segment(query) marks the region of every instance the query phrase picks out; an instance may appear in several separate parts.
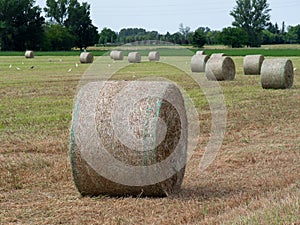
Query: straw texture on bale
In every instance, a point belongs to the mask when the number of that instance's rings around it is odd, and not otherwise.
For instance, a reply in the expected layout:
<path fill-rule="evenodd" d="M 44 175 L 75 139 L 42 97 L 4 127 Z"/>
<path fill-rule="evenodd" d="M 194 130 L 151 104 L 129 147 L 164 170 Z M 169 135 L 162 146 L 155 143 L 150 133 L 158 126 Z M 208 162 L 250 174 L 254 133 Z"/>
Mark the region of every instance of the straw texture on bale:
<path fill-rule="evenodd" d="M 116 60 L 123 60 L 124 58 L 123 52 L 122 51 L 118 51 L 114 50 L 115 51 L 111 51 L 110 56 L 111 59 Z"/>
<path fill-rule="evenodd" d="M 247 75 L 260 75 L 261 69 L 262 64 L 264 60 L 264 56 L 262 55 L 249 55 L 245 56 L 243 64 L 244 70 L 244 74 Z"/>
<path fill-rule="evenodd" d="M 149 52 L 148 57 L 149 61 L 159 61 L 160 59 L 160 53 L 156 51 L 151 51 L 153 52 Z"/>
<path fill-rule="evenodd" d="M 166 82 L 142 81 L 109 81 L 107 82 L 92 82 L 83 87 L 77 95 L 72 121 L 70 151 L 73 176 L 76 187 L 82 196 L 96 196 L 100 195 L 119 196 L 140 196 L 163 197 L 179 191 L 184 176 L 187 157 L 187 121 L 183 98 L 179 89 L 173 84 Z M 167 173 L 160 164 L 168 161 L 172 174 L 159 182 L 140 185 L 141 181 L 150 181 Z M 126 140 L 119 137 L 118 129 L 114 126 L 114 122 L 122 128 L 127 122 L 132 134 L 125 132 L 124 136 Z M 136 150 L 128 145 L 134 139 L 139 140 Z M 143 96 L 137 102 L 132 100 L 133 96 Z M 158 124 L 160 120 L 164 121 L 166 129 Z M 147 172 L 143 173 L 136 170 L 137 166 Z M 124 118 L 124 111 L 128 111 L 129 118 Z M 115 181 L 123 178 L 126 183 Z M 134 184 L 128 186 L 127 181 Z M 120 102 L 115 100 L 120 97 Z M 153 171 L 153 166 L 158 166 Z M 182 167 L 177 165 L 184 163 Z M 132 109 L 127 109 L 132 105 Z M 162 97 L 153 97 L 158 95 Z"/>
<path fill-rule="evenodd" d="M 210 80 L 215 80 L 219 81 L 228 80 L 234 80 L 235 78 L 236 71 L 235 64 L 231 57 L 225 56 L 223 57 L 214 57 L 209 59 L 206 65 L 205 71 L 207 79 Z"/>
<path fill-rule="evenodd" d="M 209 56 L 205 55 L 194 55 L 191 60 L 191 71 L 194 72 L 205 72 L 205 70 L 206 64 L 209 59 Z"/>
<path fill-rule="evenodd" d="M 197 50 L 196 55 L 205 55 L 205 51 L 198 51 Z"/>
<path fill-rule="evenodd" d="M 228 56 L 224 53 L 215 53 L 211 55 L 210 58 L 216 58 L 214 57 L 218 58 L 226 56 Z"/>
<path fill-rule="evenodd" d="M 33 51 L 29 51 L 29 50 L 25 52 L 25 58 L 34 58 L 34 52 Z"/>
<path fill-rule="evenodd" d="M 293 86 L 294 78 L 294 70 L 292 61 L 288 59 L 280 58 L 276 58 L 274 59 L 267 59 L 263 62 L 261 70 L 261 83 L 263 88 L 266 89 L 285 89 L 290 88 Z"/>
<path fill-rule="evenodd" d="M 128 59 L 129 63 L 140 63 L 141 61 L 141 54 L 138 52 L 130 52 L 128 56 Z"/>
<path fill-rule="evenodd" d="M 94 57 L 92 53 L 88 52 L 82 52 L 80 56 L 80 62 L 83 63 L 93 63 L 94 59 Z"/>

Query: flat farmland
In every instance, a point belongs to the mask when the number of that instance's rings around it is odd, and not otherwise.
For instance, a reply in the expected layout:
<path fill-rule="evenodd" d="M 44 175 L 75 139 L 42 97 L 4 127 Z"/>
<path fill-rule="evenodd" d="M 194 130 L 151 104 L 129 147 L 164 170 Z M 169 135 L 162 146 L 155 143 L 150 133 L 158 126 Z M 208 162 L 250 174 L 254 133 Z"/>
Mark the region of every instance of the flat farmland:
<path fill-rule="evenodd" d="M 235 81 L 218 82 L 224 95 L 227 109 L 227 126 L 222 146 L 216 158 L 209 168 L 200 174 L 198 166 L 211 133 L 211 115 L 209 106 L 205 96 L 197 84 L 187 75 L 178 69 L 163 63 L 149 63 L 144 58 L 142 63 L 129 65 L 114 74 L 111 79 L 133 80 L 151 76 L 163 76 L 181 85 L 192 99 L 198 111 L 201 130 L 201 140 L 187 166 L 181 192 L 165 198 L 136 198 L 130 197 L 118 198 L 106 196 L 92 197 L 81 197 L 73 182 L 69 153 L 69 133 L 75 96 L 79 85 L 90 65 L 80 64 L 78 56 L 69 56 L 41 55 L 31 59 L 26 59 L 22 56 L 0 56 L 0 224 L 300 224 L 300 66 L 300 57 L 289 56 L 296 69 L 293 89 L 283 90 L 265 90 L 261 88 L 260 76 L 243 76 L 243 56 L 233 56 L 237 72 Z M 180 56 L 176 59 L 189 63 L 190 56 Z M 108 58 L 104 66 L 109 66 L 112 62 Z M 198 76 L 206 76 L 203 72 Z"/>

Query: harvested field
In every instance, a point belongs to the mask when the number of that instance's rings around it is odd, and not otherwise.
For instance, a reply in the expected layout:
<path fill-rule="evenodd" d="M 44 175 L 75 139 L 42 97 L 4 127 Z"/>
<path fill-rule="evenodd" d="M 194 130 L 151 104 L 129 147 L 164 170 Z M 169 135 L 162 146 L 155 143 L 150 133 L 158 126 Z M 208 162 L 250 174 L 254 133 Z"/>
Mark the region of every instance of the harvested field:
<path fill-rule="evenodd" d="M 118 72 L 112 79 L 133 80 L 151 76 L 162 76 L 177 83 L 184 88 L 193 100 L 198 111 L 201 133 L 199 144 L 187 166 L 181 192 L 166 198 L 115 198 L 104 196 L 91 198 L 80 196 L 73 181 L 69 155 L 69 132 L 74 99 L 79 81 L 89 65 L 85 64 L 75 65 L 78 61 L 78 56 L 41 56 L 26 60 L 21 56 L 0 57 L 0 224 L 300 224 L 300 218 L 300 97 L 300 74 L 299 69 L 295 71 L 294 88 L 286 90 L 265 90 L 261 88 L 259 76 L 243 76 L 243 57 L 233 57 L 236 67 L 236 77 L 234 81 L 222 81 L 220 85 L 224 93 L 228 115 L 226 132 L 222 147 L 216 159 L 206 171 L 199 173 L 198 166 L 210 136 L 211 114 L 205 96 L 194 81 L 180 70 L 165 64 L 145 62 L 129 65 Z M 290 57 L 295 68 L 300 68 L 300 57 Z M 177 57 L 180 61 L 190 62 L 190 57 Z M 205 77 L 204 73 L 198 74 Z"/>

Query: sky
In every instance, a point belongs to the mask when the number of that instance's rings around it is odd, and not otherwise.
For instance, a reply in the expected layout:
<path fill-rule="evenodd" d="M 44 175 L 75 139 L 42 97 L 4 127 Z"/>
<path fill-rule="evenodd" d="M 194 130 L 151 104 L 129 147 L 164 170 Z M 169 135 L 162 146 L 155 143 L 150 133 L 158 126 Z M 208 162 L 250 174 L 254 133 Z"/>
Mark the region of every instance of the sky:
<path fill-rule="evenodd" d="M 178 31 L 180 23 L 191 28 L 192 32 L 199 27 L 208 27 L 213 30 L 221 30 L 226 27 L 231 26 L 233 19 L 230 12 L 236 4 L 236 0 L 152 0 L 114 0 L 110 1 L 92 0 L 84 0 L 91 5 L 91 18 L 94 25 L 98 27 L 99 32 L 106 27 L 118 32 L 123 28 L 143 28 L 149 31 L 157 31 L 163 35 L 167 32 L 174 33 Z M 280 28 L 284 20 L 286 26 L 294 26 L 300 24 L 300 0 L 268 0 L 272 24 L 277 22 Z M 46 0 L 36 0 L 36 4 L 43 8 L 45 5 Z M 78 2 L 84 2 L 80 0 Z"/>

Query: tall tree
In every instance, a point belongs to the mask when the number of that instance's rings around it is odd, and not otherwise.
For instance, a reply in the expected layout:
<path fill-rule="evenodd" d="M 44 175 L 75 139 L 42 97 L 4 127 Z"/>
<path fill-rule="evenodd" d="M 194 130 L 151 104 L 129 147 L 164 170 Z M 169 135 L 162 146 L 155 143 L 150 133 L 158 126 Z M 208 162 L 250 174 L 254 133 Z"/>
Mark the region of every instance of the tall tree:
<path fill-rule="evenodd" d="M 234 21 L 232 24 L 233 26 L 241 28 L 245 30 L 248 36 L 248 45 L 251 47 L 260 47 L 261 43 L 262 32 L 267 25 L 270 20 L 270 13 L 271 9 L 269 9 L 269 5 L 266 0 L 236 0 L 236 5 L 230 13 L 230 15 L 234 17 Z"/>
<path fill-rule="evenodd" d="M 206 43 L 206 37 L 205 28 L 201 27 L 199 28 L 195 31 L 193 35 L 192 42 L 193 46 L 200 48 L 204 46 Z"/>
<path fill-rule="evenodd" d="M 184 27 L 183 23 L 180 23 L 179 28 L 179 32 L 183 35 L 184 39 L 184 43 L 186 44 L 188 40 L 188 34 L 189 34 L 191 29 L 188 26 Z"/>
<path fill-rule="evenodd" d="M 22 51 L 28 48 L 33 49 L 38 49 L 42 41 L 43 35 L 43 29 L 44 19 L 41 15 L 41 8 L 35 5 L 35 0 L 0 0 L 0 41 L 2 50 L 13 50 Z"/>
<path fill-rule="evenodd" d="M 65 25 L 71 33 L 72 34 L 74 35 L 75 39 L 75 45 L 81 49 L 89 46 L 98 43 L 99 39 L 99 35 L 97 29 L 92 23 L 92 21 L 90 17 L 90 5 L 85 2 L 84 1 L 81 5 L 77 0 L 70 0 L 70 3 L 68 9 L 68 17 L 65 22 Z"/>
<path fill-rule="evenodd" d="M 49 17 L 51 21 L 52 22 L 57 23 L 61 25 L 63 25 L 68 15 L 68 9 L 70 2 L 70 0 L 47 0 L 46 3 L 46 7 L 44 8 L 45 14 L 46 12 L 46 17 Z"/>

